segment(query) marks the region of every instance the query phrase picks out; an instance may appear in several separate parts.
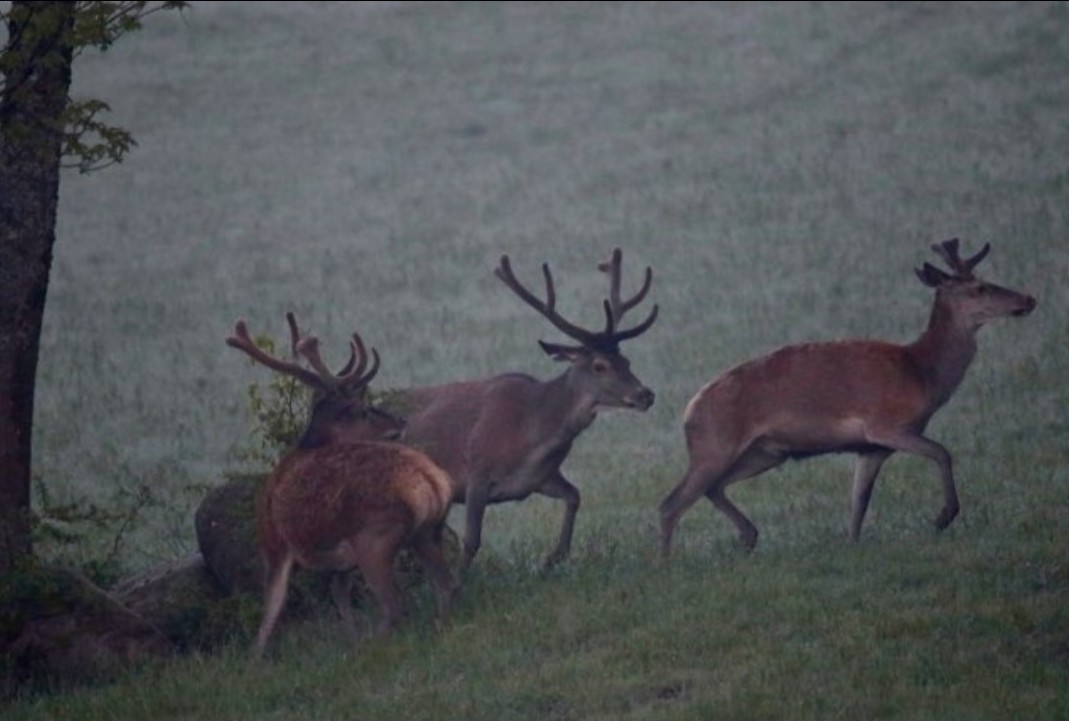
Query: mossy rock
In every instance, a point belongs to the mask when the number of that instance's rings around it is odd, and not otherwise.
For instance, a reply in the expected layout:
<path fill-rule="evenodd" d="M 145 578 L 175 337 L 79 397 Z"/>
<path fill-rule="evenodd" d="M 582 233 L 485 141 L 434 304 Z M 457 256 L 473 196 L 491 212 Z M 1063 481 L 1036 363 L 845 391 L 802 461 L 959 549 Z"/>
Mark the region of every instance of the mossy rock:
<path fill-rule="evenodd" d="M 197 552 L 184 559 L 160 566 L 120 582 L 111 591 L 115 599 L 160 630 L 180 649 L 210 650 L 236 637 L 243 638 L 250 636 L 249 629 L 252 623 L 248 609 L 243 611 L 236 598 L 222 592 L 201 555 Z M 256 605 L 250 601 L 246 606 L 251 607 Z"/>
<path fill-rule="evenodd" d="M 32 564 L 26 568 L 7 575 L 0 588 L 3 611 L 3 665 L 5 690 L 76 685 L 110 679 L 123 670 L 151 658 L 167 657 L 175 652 L 176 646 L 160 628 L 78 573 L 64 569 Z"/>
<path fill-rule="evenodd" d="M 200 552 L 210 573 L 223 593 L 230 595 L 261 593 L 263 572 L 257 539 L 257 523 L 256 518 L 258 498 L 266 477 L 262 474 L 235 475 L 225 483 L 211 490 L 201 502 L 195 513 L 195 531 Z"/>

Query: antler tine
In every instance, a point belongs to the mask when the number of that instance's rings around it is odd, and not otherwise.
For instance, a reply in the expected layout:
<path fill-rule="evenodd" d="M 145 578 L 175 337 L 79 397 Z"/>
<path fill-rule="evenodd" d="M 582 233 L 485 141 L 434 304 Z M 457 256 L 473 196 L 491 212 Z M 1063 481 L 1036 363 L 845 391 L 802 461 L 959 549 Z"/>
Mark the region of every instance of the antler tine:
<path fill-rule="evenodd" d="M 365 375 L 364 371 L 367 367 L 368 359 L 368 354 L 362 339 L 358 333 L 354 332 L 350 340 L 351 355 L 350 360 L 342 372 L 338 374 L 338 380 L 342 386 L 367 386 L 377 373 L 379 366 L 379 357 L 375 348 L 370 349 L 373 362 L 371 369 Z M 355 362 L 358 357 L 359 363 Z"/>
<path fill-rule="evenodd" d="M 494 272 L 497 277 L 501 280 L 526 303 L 535 309 L 555 326 L 560 331 L 585 345 L 597 343 L 599 336 L 593 332 L 572 324 L 555 311 L 555 291 L 551 273 L 547 263 L 543 263 L 542 267 L 546 288 L 546 301 L 541 300 L 520 283 L 513 273 L 508 255 L 502 255 L 499 266 Z"/>
<path fill-rule="evenodd" d="M 350 356 L 345 365 L 338 371 L 337 376 L 342 377 L 346 376 L 352 372 L 357 360 L 356 350 L 352 340 L 350 340 Z"/>
<path fill-rule="evenodd" d="M 653 324 L 657 318 L 659 310 L 659 306 L 655 303 L 648 316 L 643 322 L 632 328 L 627 330 L 614 333 L 611 339 L 617 343 L 634 338 L 647 331 Z"/>
<path fill-rule="evenodd" d="M 273 357 L 258 347 L 250 336 L 245 321 L 239 319 L 235 325 L 234 334 L 226 339 L 227 344 L 244 352 L 254 360 L 272 369 L 292 376 L 304 383 L 316 389 L 323 389 L 323 380 L 316 374 L 311 372 L 294 362 L 289 362 Z"/>
<path fill-rule="evenodd" d="M 358 334 L 354 333 L 350 341 L 351 357 L 350 362 L 346 364 L 346 372 L 336 375 L 332 375 L 320 355 L 318 338 L 311 336 L 302 338 L 298 345 L 298 350 L 318 374 L 323 386 L 335 391 L 366 386 L 377 374 L 380 361 L 377 351 L 372 347 L 371 351 L 373 365 L 365 375 L 364 371 L 367 366 L 367 353 L 364 345 Z"/>
<path fill-rule="evenodd" d="M 376 349 L 372 346 L 371 351 L 372 363 L 370 369 L 365 373 L 362 372 L 366 363 L 361 363 L 360 371 L 355 373 L 354 376 L 357 380 L 353 382 L 363 387 L 367 387 L 379 371 L 380 359 Z"/>
<path fill-rule="evenodd" d="M 543 275 L 546 292 L 546 299 L 545 306 L 549 313 L 555 313 L 555 286 L 548 263 L 544 262 L 541 267 Z M 511 268 L 509 265 L 509 271 L 511 275 Z"/>
<path fill-rule="evenodd" d="M 299 358 L 301 354 L 298 349 L 300 343 L 303 336 L 299 328 L 295 314 L 291 311 L 286 313 L 286 318 L 290 329 L 292 354 L 295 359 Z M 356 353 L 355 349 L 351 349 L 352 351 L 349 359 L 337 375 L 339 378 L 347 375 L 353 368 L 356 361 Z M 362 372 L 363 365 L 358 372 Z M 332 385 L 333 381 L 327 384 Z M 360 349 L 363 347 L 361 342 Z M 331 376 L 328 372 L 327 376 Z"/>
<path fill-rule="evenodd" d="M 622 300 L 620 294 L 622 266 L 622 252 L 620 248 L 615 248 L 612 253 L 610 259 L 598 265 L 599 270 L 608 273 L 610 277 L 610 300 L 613 316 L 614 326 L 618 324 L 622 317 L 630 310 L 636 306 L 644 299 L 651 287 L 652 281 L 652 269 L 647 265 L 643 284 L 639 291 L 626 301 Z"/>
<path fill-rule="evenodd" d="M 987 243 L 974 255 L 964 262 L 970 272 L 984 259 L 991 250 L 990 243 Z"/>
<path fill-rule="evenodd" d="M 619 248 L 615 248 L 607 261 L 597 264 L 600 271 L 608 273 L 610 280 L 610 290 L 608 302 L 608 307 L 612 315 L 612 321 L 613 325 L 619 320 L 618 309 L 621 305 L 620 300 L 620 281 L 622 253 Z"/>
<path fill-rule="evenodd" d="M 366 365 L 366 352 L 362 340 L 354 331 L 353 336 L 350 340 L 350 356 L 347 362 L 337 374 L 340 377 L 347 376 L 352 373 L 358 357 L 360 358 L 360 364 L 355 373 L 359 375 L 363 370 Z"/>
<path fill-rule="evenodd" d="M 291 340 L 291 350 L 294 358 L 299 358 L 297 347 L 301 337 L 295 314 L 291 311 L 286 312 L 286 319 L 290 330 Z"/>
<path fill-rule="evenodd" d="M 966 260 L 962 260 L 959 254 L 959 238 L 953 238 L 932 246 L 933 250 L 945 261 L 958 278 L 965 279 L 973 278 L 973 268 L 982 261 L 990 250 L 990 244 L 986 244 L 978 253 Z"/>
<path fill-rule="evenodd" d="M 598 269 L 610 275 L 610 297 L 606 305 L 611 308 L 611 323 L 607 324 L 606 335 L 613 344 L 636 337 L 648 330 L 656 320 L 659 309 L 655 304 L 645 320 L 632 328 L 624 331 L 617 331 L 616 329 L 624 315 L 644 300 L 652 285 L 652 269 L 647 265 L 642 285 L 638 291 L 627 300 L 623 300 L 620 295 L 622 268 L 622 252 L 620 248 L 614 248 L 609 260 L 599 264 Z"/>
<path fill-rule="evenodd" d="M 318 375 L 321 385 L 331 390 L 337 390 L 340 386 L 339 378 L 329 371 L 322 359 L 319 350 L 319 339 L 314 336 L 305 336 L 297 343 L 297 350 L 308 362 Z"/>
<path fill-rule="evenodd" d="M 932 249 L 936 254 L 940 256 L 950 269 L 956 274 L 960 276 L 968 272 L 961 260 L 958 252 L 959 242 L 959 238 L 952 238 L 932 245 Z"/>

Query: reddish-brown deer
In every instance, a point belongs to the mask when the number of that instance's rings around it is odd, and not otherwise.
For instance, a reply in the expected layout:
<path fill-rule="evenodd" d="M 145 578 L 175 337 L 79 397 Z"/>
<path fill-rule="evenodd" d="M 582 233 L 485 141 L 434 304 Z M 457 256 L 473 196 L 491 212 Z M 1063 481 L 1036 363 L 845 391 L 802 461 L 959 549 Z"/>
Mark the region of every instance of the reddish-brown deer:
<path fill-rule="evenodd" d="M 690 466 L 682 480 L 660 505 L 662 554 L 669 556 L 674 529 L 682 514 L 703 495 L 735 524 L 744 547 L 753 548 L 758 539 L 758 528 L 724 495 L 728 485 L 760 474 L 788 460 L 835 452 L 857 453 L 858 457 L 854 473 L 850 538 L 857 542 L 878 472 L 891 453 L 899 451 L 930 459 L 940 472 L 945 504 L 934 521 L 938 530 L 946 528 L 960 511 L 950 454 L 942 445 L 923 435 L 930 418 L 953 395 L 977 351 L 976 332 L 986 322 L 998 317 L 1027 315 L 1037 306 L 1034 297 L 985 282 L 973 274 L 974 267 L 989 253 L 989 244 L 968 260 L 959 258 L 957 238 L 931 247 L 951 269 L 949 274 L 927 263 L 915 272 L 924 284 L 937 290 L 927 329 L 916 341 L 905 346 L 870 340 L 853 340 L 788 346 L 728 370 L 701 389 L 687 405 L 683 420 Z"/>
<path fill-rule="evenodd" d="M 383 609 L 380 630 L 390 629 L 401 618 L 402 606 L 394 576 L 394 560 L 401 548 L 410 545 L 436 587 L 439 619 L 445 620 L 457 584 L 443 553 L 443 532 L 453 490 L 449 477 L 423 453 L 400 444 L 376 441 L 398 437 L 405 423 L 367 403 L 367 387 L 380 366 L 377 352 L 372 348 L 373 365 L 367 370 L 368 356 L 359 334 L 352 334 L 350 360 L 338 375 L 332 374 L 321 359 L 316 337 L 300 335 L 294 315 L 288 314 L 294 356 L 303 356 L 313 370 L 272 356 L 255 345 L 241 320 L 227 342 L 271 369 L 292 376 L 315 390 L 309 423 L 295 449 L 283 457 L 267 481 L 257 510 L 260 546 L 265 569 L 264 615 L 256 640 L 256 652 L 261 655 L 283 608 L 293 565 L 335 572 L 331 585 L 332 598 L 350 633 L 356 635 L 351 603 L 353 575 L 347 572 L 357 567 Z"/>
<path fill-rule="evenodd" d="M 562 374 L 546 382 L 517 372 L 485 379 L 407 390 L 403 405 L 408 423 L 404 439 L 432 457 L 453 478 L 452 501 L 466 505 L 466 525 L 463 543 L 463 567 L 467 568 L 479 549 L 485 510 L 488 504 L 521 500 L 535 493 L 564 501 L 565 513 L 558 541 L 545 562 L 548 567 L 569 556 L 575 517 L 580 504 L 580 493 L 560 470 L 577 436 L 592 423 L 601 406 L 647 411 L 655 397 L 632 373 L 629 360 L 620 353 L 619 344 L 647 332 L 657 318 L 656 304 L 642 322 L 628 329 L 619 328 L 622 317 L 644 299 L 652 283 L 652 271 L 647 267 L 643 285 L 632 297 L 623 300 L 620 295 L 622 254 L 617 248 L 609 260 L 598 267 L 609 276 L 610 296 L 604 301 L 605 325 L 599 332 L 582 328 L 563 318 L 556 310 L 554 282 L 547 263 L 542 266 L 547 298 L 539 298 L 516 279 L 507 256 L 502 256 L 496 275 L 519 297 L 579 345 L 559 345 L 539 341 L 544 353 L 570 364 Z"/>

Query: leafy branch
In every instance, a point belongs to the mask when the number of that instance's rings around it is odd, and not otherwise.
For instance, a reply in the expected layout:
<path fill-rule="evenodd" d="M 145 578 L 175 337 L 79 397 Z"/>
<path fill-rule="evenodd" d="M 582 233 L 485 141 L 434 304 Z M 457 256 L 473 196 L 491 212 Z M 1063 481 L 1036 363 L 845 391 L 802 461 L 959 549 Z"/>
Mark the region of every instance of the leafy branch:
<path fill-rule="evenodd" d="M 103 122 L 99 116 L 111 110 L 105 102 L 93 99 L 78 101 L 68 96 L 60 127 L 53 130 L 62 133 L 62 157 L 70 159 L 62 163 L 62 167 L 76 168 L 83 174 L 122 162 L 124 155 L 137 144 L 128 130 Z M 89 47 L 105 52 L 123 35 L 140 29 L 145 18 L 156 13 L 169 10 L 183 11 L 189 4 L 181 0 L 165 0 L 154 4 L 145 1 L 127 2 L 82 1 L 73 3 L 75 17 L 58 44 L 70 49 L 70 58 L 78 57 Z M 14 4 L 0 12 L 0 19 L 9 29 L 8 38 L 0 52 L 0 97 L 17 98 L 30 77 L 17 69 L 31 67 L 20 54 L 27 54 L 53 62 L 60 62 L 62 54 L 52 45 L 37 41 L 42 37 L 51 37 L 47 31 L 63 20 L 64 14 L 46 7 L 32 7 L 27 4 Z"/>
<path fill-rule="evenodd" d="M 247 388 L 248 406 L 254 420 L 251 435 L 259 441 L 259 448 L 246 454 L 249 459 L 273 466 L 279 455 L 296 444 L 303 430 L 312 394 L 311 390 L 291 375 L 278 373 L 272 375 L 265 388 L 254 382 Z M 271 355 L 275 355 L 276 345 L 274 340 L 268 336 L 258 336 L 253 339 L 256 345 Z"/>

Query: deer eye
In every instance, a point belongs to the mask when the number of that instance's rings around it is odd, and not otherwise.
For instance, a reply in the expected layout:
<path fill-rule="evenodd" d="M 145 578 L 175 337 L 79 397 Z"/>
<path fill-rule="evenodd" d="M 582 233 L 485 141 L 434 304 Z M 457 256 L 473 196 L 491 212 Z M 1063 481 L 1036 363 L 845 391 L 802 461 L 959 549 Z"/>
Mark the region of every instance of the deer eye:
<path fill-rule="evenodd" d="M 599 375 L 607 373 L 610 369 L 609 365 L 606 361 L 599 359 L 595 359 L 592 364 L 592 369 L 594 373 Z"/>

